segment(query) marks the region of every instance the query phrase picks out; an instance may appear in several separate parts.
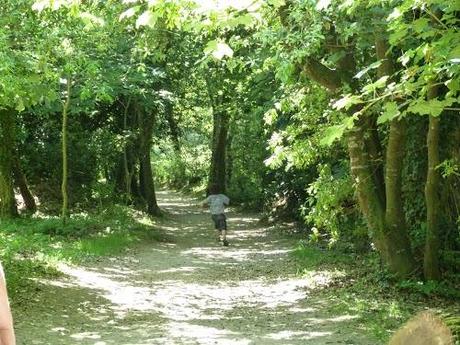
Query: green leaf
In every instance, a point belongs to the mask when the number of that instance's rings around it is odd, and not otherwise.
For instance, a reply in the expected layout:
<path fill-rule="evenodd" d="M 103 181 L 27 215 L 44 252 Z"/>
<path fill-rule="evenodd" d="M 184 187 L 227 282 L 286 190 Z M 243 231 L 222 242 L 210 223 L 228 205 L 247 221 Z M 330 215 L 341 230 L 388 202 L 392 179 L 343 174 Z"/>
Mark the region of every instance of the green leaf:
<path fill-rule="evenodd" d="M 423 31 L 429 27 L 430 20 L 428 18 L 422 17 L 412 22 L 412 26 L 415 31 L 419 33 L 423 32 Z"/>
<path fill-rule="evenodd" d="M 337 101 L 333 104 L 333 107 L 338 110 L 345 109 L 345 110 L 349 109 L 352 105 L 363 103 L 362 99 L 359 96 L 355 95 L 347 94 L 342 98 Z"/>
<path fill-rule="evenodd" d="M 343 135 L 346 129 L 344 125 L 337 125 L 329 127 L 325 130 L 323 137 L 320 141 L 321 146 L 331 146 L 334 142 L 335 140 L 340 139 Z"/>
<path fill-rule="evenodd" d="M 408 36 L 407 31 L 408 31 L 407 28 L 404 28 L 400 29 L 391 33 L 389 37 L 389 43 L 392 45 L 396 45 L 400 42 L 406 39 L 407 39 Z"/>
<path fill-rule="evenodd" d="M 286 4 L 285 0 L 268 0 L 268 4 L 271 6 L 276 7 L 274 8 L 279 8 L 285 5 Z"/>
<path fill-rule="evenodd" d="M 232 57 L 233 57 L 233 51 L 226 43 L 217 41 L 213 40 L 209 42 L 204 50 L 205 54 L 211 54 L 214 58 L 218 60 L 222 60 L 225 56 Z"/>
<path fill-rule="evenodd" d="M 204 49 L 204 53 L 209 54 L 210 54 L 215 50 L 217 49 L 218 40 L 212 40 L 210 41 L 209 41 Z"/>
<path fill-rule="evenodd" d="M 448 59 L 451 60 L 460 59 L 460 45 L 455 47 L 449 52 Z"/>
<path fill-rule="evenodd" d="M 380 60 L 378 61 L 373 63 L 364 69 L 357 73 L 354 77 L 354 78 L 359 79 L 361 78 L 371 70 L 378 68 L 382 63 L 382 61 Z"/>
<path fill-rule="evenodd" d="M 447 81 L 446 80 L 445 84 L 448 88 L 449 90 L 453 92 L 460 91 L 460 80 L 456 79 L 451 79 Z"/>
<path fill-rule="evenodd" d="M 349 129 L 353 128 L 354 124 L 355 116 L 351 116 L 344 119 L 342 124 L 329 127 L 325 130 L 323 138 L 320 141 L 320 145 L 324 146 L 328 146 L 332 145 L 334 141 L 341 138 L 347 129 Z"/>
<path fill-rule="evenodd" d="M 398 59 L 401 63 L 403 66 L 407 66 L 408 64 L 414 56 L 415 54 L 416 53 L 412 50 L 408 50 L 400 57 Z"/>
<path fill-rule="evenodd" d="M 399 110 L 398 106 L 396 102 L 392 101 L 385 104 L 384 108 L 384 112 L 379 116 L 377 120 L 377 124 L 382 124 L 386 122 L 389 122 L 401 114 Z"/>
<path fill-rule="evenodd" d="M 103 19 L 95 16 L 92 14 L 88 12 L 82 12 L 78 14 L 78 15 L 83 22 L 84 22 L 86 26 L 85 28 L 88 29 L 92 28 L 96 26 L 103 26 L 105 23 Z"/>
<path fill-rule="evenodd" d="M 375 82 L 370 84 L 369 84 L 363 87 L 363 92 L 370 93 L 371 93 L 386 86 L 386 84 L 389 78 L 389 76 L 384 76 L 380 78 Z"/>
<path fill-rule="evenodd" d="M 284 83 L 288 83 L 292 78 L 294 74 L 295 70 L 295 66 L 291 63 L 288 61 L 286 61 L 279 66 L 276 71 L 276 77 Z"/>
<path fill-rule="evenodd" d="M 17 101 L 15 108 L 18 112 L 21 112 L 25 110 L 25 106 L 22 98 L 18 98 Z"/>
<path fill-rule="evenodd" d="M 442 101 L 437 99 L 433 99 L 428 101 L 423 100 L 419 100 L 411 104 L 408 108 L 408 112 L 410 112 L 421 115 L 428 115 L 436 117 L 441 115 L 445 108 L 453 104 L 457 100 L 454 98 L 448 98 Z"/>
<path fill-rule="evenodd" d="M 255 21 L 255 17 L 248 13 L 241 16 L 238 16 L 236 19 L 238 24 L 240 24 L 244 26 L 251 26 Z"/>

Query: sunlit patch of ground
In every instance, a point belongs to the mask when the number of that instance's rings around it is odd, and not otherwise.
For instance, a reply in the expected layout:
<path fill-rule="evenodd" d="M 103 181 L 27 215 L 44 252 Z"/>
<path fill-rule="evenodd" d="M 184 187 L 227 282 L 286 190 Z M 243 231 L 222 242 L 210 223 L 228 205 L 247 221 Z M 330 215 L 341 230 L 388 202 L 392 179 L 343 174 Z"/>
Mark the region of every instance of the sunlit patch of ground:
<path fill-rule="evenodd" d="M 42 281 L 41 291 L 37 300 L 15 312 L 19 344 L 54 344 L 58 345 L 77 344 L 107 345 L 188 344 L 238 345 L 261 344 L 377 344 L 365 338 L 354 314 L 332 315 L 328 310 L 328 300 L 310 296 L 311 287 L 327 285 L 337 272 L 314 272 L 307 277 L 300 278 L 289 254 L 296 241 L 268 231 L 259 224 L 257 217 L 231 214 L 229 219 L 231 247 L 221 247 L 215 242 L 209 217 L 200 210 L 194 200 L 183 198 L 176 194 L 161 192 L 159 198 L 161 205 L 171 214 L 164 220 L 155 221 L 155 228 L 167 234 L 170 241 L 149 243 L 130 249 L 124 256 L 104 259 L 91 267 L 60 265 L 66 277 L 55 281 Z"/>

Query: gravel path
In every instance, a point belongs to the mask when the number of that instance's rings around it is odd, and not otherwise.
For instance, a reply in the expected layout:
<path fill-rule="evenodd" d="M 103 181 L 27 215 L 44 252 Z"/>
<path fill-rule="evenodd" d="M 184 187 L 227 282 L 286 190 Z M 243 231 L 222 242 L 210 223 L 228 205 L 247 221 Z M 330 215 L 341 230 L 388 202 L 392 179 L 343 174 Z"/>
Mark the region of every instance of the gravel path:
<path fill-rule="evenodd" d="M 195 201 L 172 192 L 160 192 L 158 196 L 161 207 L 170 214 L 167 218 L 158 222 L 153 231 L 162 231 L 165 241 L 140 244 L 118 257 L 104 258 L 90 266 L 62 266 L 65 277 L 58 280 L 42 282 L 37 300 L 25 309 L 15 311 L 16 327 L 20 345 L 44 344 L 49 345 L 85 344 L 98 345 L 200 344 L 236 345 L 269 344 L 343 344 L 376 345 L 375 341 L 368 340 L 356 317 L 348 314 L 331 314 L 330 303 L 319 294 L 309 295 L 312 286 L 326 283 L 330 276 L 327 272 L 314 274 L 308 279 L 296 275 L 296 266 L 289 254 L 297 240 L 262 227 L 256 215 L 229 214 L 230 247 L 221 247 L 215 242 L 209 217 L 194 205 Z"/>

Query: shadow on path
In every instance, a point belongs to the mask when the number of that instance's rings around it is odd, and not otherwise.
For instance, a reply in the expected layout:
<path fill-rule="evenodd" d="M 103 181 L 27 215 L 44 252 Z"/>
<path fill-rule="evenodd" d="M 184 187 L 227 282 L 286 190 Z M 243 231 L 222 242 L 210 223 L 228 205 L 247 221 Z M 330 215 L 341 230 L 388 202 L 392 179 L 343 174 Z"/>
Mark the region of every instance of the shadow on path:
<path fill-rule="evenodd" d="M 42 282 L 38 300 L 26 309 L 17 311 L 15 316 L 19 344 L 49 344 L 54 345 L 81 344 L 104 345 L 191 344 L 245 345 L 250 344 L 342 344 L 376 345 L 375 341 L 367 340 L 354 314 L 331 315 L 329 302 L 318 297 L 309 296 L 309 289 L 315 285 L 327 283 L 331 275 L 327 272 L 319 273 L 308 279 L 296 275 L 296 268 L 289 255 L 295 244 L 295 239 L 284 237 L 278 232 L 268 230 L 259 224 L 258 216 L 229 213 L 230 247 L 221 247 L 215 242 L 209 217 L 196 206 L 196 201 L 172 192 L 159 192 L 158 196 L 161 207 L 170 214 L 166 219 L 158 221 L 154 231 L 162 231 L 169 240 L 165 242 L 146 243 L 130 249 L 123 256 L 104 259 L 91 267 L 78 266 L 61 266 L 66 278 Z"/>

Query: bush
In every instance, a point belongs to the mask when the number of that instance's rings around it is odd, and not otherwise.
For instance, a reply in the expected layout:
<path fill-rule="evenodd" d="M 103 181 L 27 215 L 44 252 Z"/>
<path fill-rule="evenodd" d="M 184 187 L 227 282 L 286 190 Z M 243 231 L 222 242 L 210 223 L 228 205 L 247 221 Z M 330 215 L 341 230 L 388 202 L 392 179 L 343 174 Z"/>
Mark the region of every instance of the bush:
<path fill-rule="evenodd" d="M 95 210 L 92 214 L 80 214 L 72 216 L 64 227 L 59 217 L 17 219 L 0 221 L 0 258 L 7 273 L 8 287 L 13 301 L 22 301 L 22 295 L 33 295 L 33 285 L 28 278 L 47 276 L 59 274 L 57 268 L 57 263 L 63 261 L 78 262 L 94 257 L 120 252 L 130 244 L 143 238 L 152 240 L 157 238 L 151 234 L 151 225 L 147 216 L 140 212 L 135 212 L 124 206 L 115 205 L 108 208 Z"/>
<path fill-rule="evenodd" d="M 368 240 L 366 227 L 363 223 L 360 215 L 354 201 L 354 191 L 351 177 L 348 173 L 349 169 L 347 164 L 343 163 L 332 170 L 331 165 L 325 164 L 319 166 L 319 176 L 307 189 L 308 193 L 307 202 L 303 205 L 302 210 L 306 222 L 312 226 L 312 232 L 310 239 L 317 242 L 323 239 L 327 241 L 329 246 L 346 245 L 351 246 L 350 249 L 362 251 L 367 247 Z"/>

